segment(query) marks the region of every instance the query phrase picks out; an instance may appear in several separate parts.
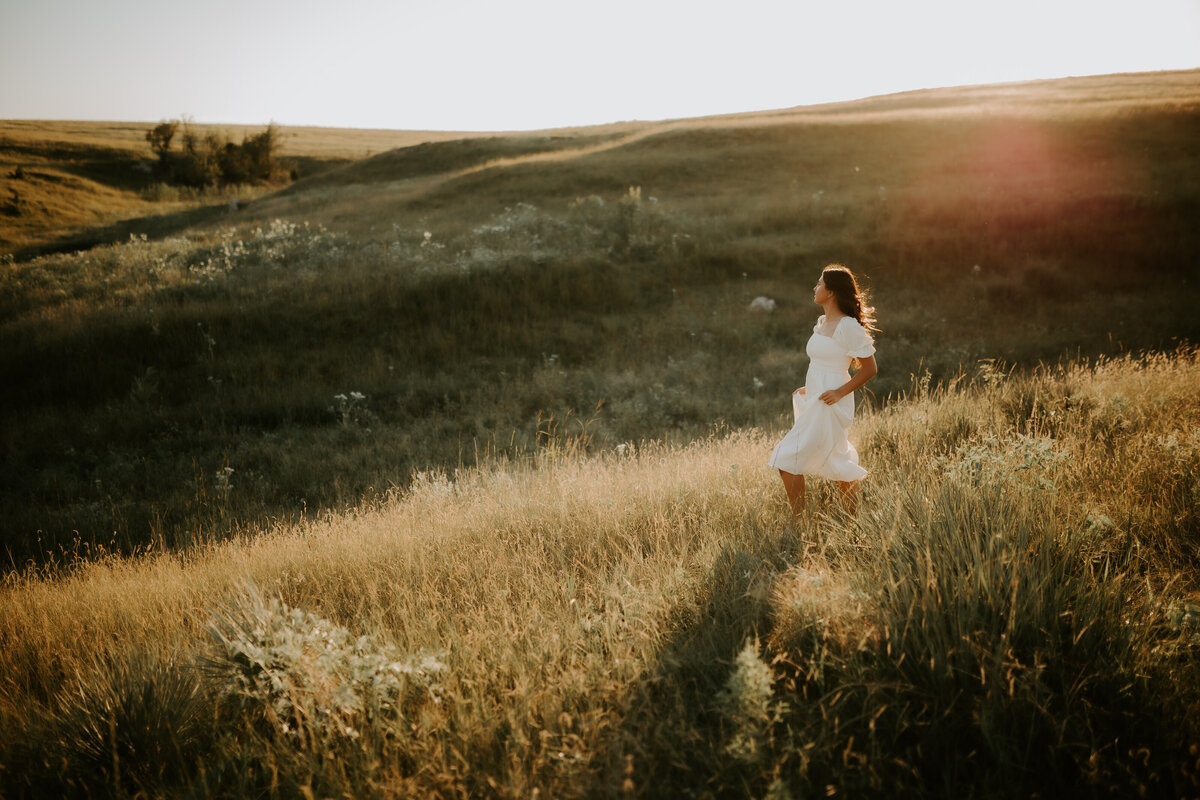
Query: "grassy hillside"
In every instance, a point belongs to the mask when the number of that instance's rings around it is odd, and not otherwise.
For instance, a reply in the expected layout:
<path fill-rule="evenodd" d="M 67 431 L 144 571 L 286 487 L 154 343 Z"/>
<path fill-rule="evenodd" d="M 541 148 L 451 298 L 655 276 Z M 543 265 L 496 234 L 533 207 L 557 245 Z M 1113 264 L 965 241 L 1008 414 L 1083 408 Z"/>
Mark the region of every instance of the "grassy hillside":
<path fill-rule="evenodd" d="M 589 456 L 587 436 L 559 434 L 529 460 L 495 460 L 455 474 L 423 472 L 410 487 L 347 511 L 180 553 L 155 551 L 130 560 L 110 556 L 8 577 L 0 588 L 0 770 L 7 797 L 79 796 L 628 797 L 1179 797 L 1200 793 L 1200 393 L 1200 359 L 1194 347 L 1165 354 L 1066 364 L 1014 378 L 993 370 L 936 390 L 920 385 L 855 422 L 868 477 L 857 518 L 842 516 L 827 487 L 813 487 L 809 517 L 793 525 L 777 478 L 761 464 L 775 436 L 754 428 L 677 446 L 628 446 Z"/>
<path fill-rule="evenodd" d="M 37 247 L 98 246 L 0 260 L 0 533 L 8 561 L 0 582 L 0 794 L 6 796 L 801 797 L 1195 796 L 1200 793 L 1200 383 L 1197 256 L 1200 252 L 1200 71 L 929 91 L 758 114 L 510 135 L 428 135 L 387 151 L 388 132 L 312 131 L 312 158 L 346 160 L 230 212 L 221 197 L 151 200 L 123 178 L 132 128 L 64 124 L 44 135 L 4 122 L 2 151 L 39 174 L 85 179 L 61 197 L 96 196 L 67 231 L 42 218 Z M 853 434 L 870 474 L 853 518 L 814 480 L 806 518 L 793 523 L 777 478 L 762 463 L 790 416 L 789 392 L 804 379 L 813 282 L 831 260 L 867 274 L 879 310 L 878 376 L 862 394 Z M 749 310 L 759 295 L 776 300 L 774 313 Z"/>
<path fill-rule="evenodd" d="M 584 431 L 596 451 L 643 440 L 689 441 L 722 426 L 782 426 L 805 365 L 803 346 L 815 313 L 809 290 L 825 262 L 841 261 L 868 275 L 879 307 L 881 372 L 862 401 L 879 406 L 916 379 L 937 382 L 993 362 L 1018 366 L 1196 341 L 1200 200 L 1200 73 L 1190 72 L 917 93 L 838 106 L 709 120 L 630 125 L 547 135 L 427 143 L 357 161 L 253 202 L 236 214 L 199 207 L 197 219 L 155 218 L 135 241 L 0 265 L 0 410 L 4 457 L 0 475 L 0 528 L 10 567 L 110 549 L 171 548 L 230 535 L 244 527 L 348 506 L 408 484 L 414 472 L 472 466 L 480 454 L 525 455 L 551 434 Z M 747 308 L 757 295 L 777 300 L 777 312 L 757 315 Z"/>
<path fill-rule="evenodd" d="M 153 171 L 154 156 L 144 136 L 155 124 L 0 120 L 0 254 L 12 254 L 24 260 L 43 252 L 71 251 L 129 239 L 130 234 L 171 235 L 198 222 L 220 217 L 232 196 L 246 202 L 281 187 L 236 185 L 198 191 L 161 184 Z M 281 126 L 279 144 L 285 169 L 304 177 L 383 152 L 446 140 L 467 141 L 481 134 L 434 131 L 394 131 Z M 213 134 L 234 141 L 260 133 L 265 126 L 192 124 L 198 136 Z M 573 140 L 577 130 L 556 131 L 557 139 Z M 593 136 L 606 127 L 588 131 Z"/>

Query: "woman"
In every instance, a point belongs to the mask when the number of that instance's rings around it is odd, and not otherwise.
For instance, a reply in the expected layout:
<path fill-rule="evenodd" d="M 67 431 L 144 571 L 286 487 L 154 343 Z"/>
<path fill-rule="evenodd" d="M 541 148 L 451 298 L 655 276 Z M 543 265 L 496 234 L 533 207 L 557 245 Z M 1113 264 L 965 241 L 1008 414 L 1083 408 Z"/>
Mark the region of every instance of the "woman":
<path fill-rule="evenodd" d="M 818 320 L 806 348 L 810 361 L 805 385 L 793 392 L 794 425 L 776 447 L 768 463 L 780 472 L 793 514 L 798 519 L 805 508 L 805 475 L 815 475 L 837 481 L 842 497 L 850 511 L 854 513 L 857 482 L 868 473 L 859 465 L 857 451 L 848 441 L 848 431 L 854 412 L 853 392 L 877 374 L 873 343 L 870 332 L 875 330 L 873 312 L 850 270 L 840 264 L 826 266 L 814 289 L 814 301 L 826 311 Z M 853 363 L 859 365 L 856 374 L 850 378 L 849 369 Z"/>

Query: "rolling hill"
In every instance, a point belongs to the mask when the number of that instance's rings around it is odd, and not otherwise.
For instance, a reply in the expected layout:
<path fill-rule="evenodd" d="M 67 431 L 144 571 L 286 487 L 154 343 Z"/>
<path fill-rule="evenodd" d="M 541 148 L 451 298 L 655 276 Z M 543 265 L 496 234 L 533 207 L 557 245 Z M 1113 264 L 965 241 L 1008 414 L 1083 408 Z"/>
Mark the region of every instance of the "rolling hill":
<path fill-rule="evenodd" d="M 301 179 L 248 193 L 166 197 L 139 176 L 138 125 L 0 123 L 10 202 L 0 272 L 0 536 L 8 561 L 0 580 L 0 794 L 10 796 L 701 797 L 1195 796 L 1200 790 L 1200 384 L 1197 256 L 1200 252 L 1200 70 L 929 91 L 756 114 L 511 134 L 288 131 Z M 878 376 L 860 392 L 852 435 L 870 472 L 853 515 L 827 483 L 810 481 L 809 513 L 794 520 L 765 457 L 790 418 L 790 392 L 803 378 L 815 278 L 833 260 L 866 276 L 878 313 Z"/>
<path fill-rule="evenodd" d="M 802 366 L 811 282 L 825 262 L 844 262 L 867 275 L 881 311 L 881 374 L 870 386 L 879 404 L 921 380 L 945 381 L 986 361 L 1019 366 L 1195 341 L 1200 204 L 1200 71 L 921 91 L 839 104 L 704 119 L 623 123 L 592 129 L 499 135 L 310 130 L 286 131 L 286 155 L 326 160 L 322 171 L 243 202 L 236 213 L 203 198 L 148 215 L 152 202 L 113 200 L 109 213 L 142 215 L 50 240 L 42 257 L 19 256 L 1 267 L 0 327 L 5 459 L 3 483 L 6 544 L 16 559 L 86 542 L 181 544 L 260 519 L 344 504 L 407 482 L 414 471 L 473 463 L 480 448 L 518 454 L 556 427 L 584 425 L 597 448 L 640 439 L 690 439 L 718 426 L 779 425 Z M 72 191 L 129 198 L 136 125 L 47 124 L 41 141 L 35 124 L 5 123 L 6 153 L 39 182 L 57 164 Z M 758 295 L 777 300 L 779 312 L 757 316 L 746 309 Z M 238 491 L 217 491 L 225 468 L 238 470 Z"/>

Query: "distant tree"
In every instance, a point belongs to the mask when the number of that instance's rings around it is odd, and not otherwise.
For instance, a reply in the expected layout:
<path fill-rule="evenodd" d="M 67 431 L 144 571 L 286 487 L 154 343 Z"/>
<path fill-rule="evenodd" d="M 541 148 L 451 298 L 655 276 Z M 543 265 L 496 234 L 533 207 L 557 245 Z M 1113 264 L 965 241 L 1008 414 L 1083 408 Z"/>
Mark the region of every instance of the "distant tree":
<path fill-rule="evenodd" d="M 221 177 L 221 158 L 225 143 L 212 132 L 202 137 L 185 122 L 181 139 L 182 151 L 175 174 L 177 181 L 182 184 L 197 187 L 215 185 Z"/>
<path fill-rule="evenodd" d="M 276 167 L 280 138 L 278 127 L 272 121 L 264 131 L 254 136 L 244 138 L 241 148 L 245 157 L 246 165 L 251 178 L 261 180 L 269 180 Z"/>
<path fill-rule="evenodd" d="M 249 182 L 252 177 L 252 170 L 249 158 L 244 146 L 239 146 L 230 141 L 225 141 L 219 152 L 218 161 L 221 184 L 237 184 Z"/>
<path fill-rule="evenodd" d="M 146 133 L 146 139 L 161 161 L 167 161 L 170 147 L 180 124 L 178 120 L 164 121 Z"/>

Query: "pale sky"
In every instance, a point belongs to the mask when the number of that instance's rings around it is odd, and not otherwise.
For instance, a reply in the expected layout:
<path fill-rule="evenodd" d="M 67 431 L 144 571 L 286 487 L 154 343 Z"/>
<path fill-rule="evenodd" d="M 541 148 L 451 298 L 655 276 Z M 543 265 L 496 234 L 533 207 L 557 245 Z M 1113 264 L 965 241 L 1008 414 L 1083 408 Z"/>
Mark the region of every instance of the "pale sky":
<path fill-rule="evenodd" d="M 775 109 L 923 88 L 1070 76 L 1200 68 L 1200 0 L 729 0 L 719 3 L 702 0 L 422 0 L 211 0 L 200 2 L 133 0 L 0 0 L 0 118 L 155 121 L 189 115 L 198 122 L 444 130 L 522 130 Z"/>

